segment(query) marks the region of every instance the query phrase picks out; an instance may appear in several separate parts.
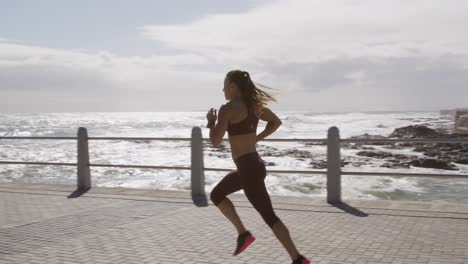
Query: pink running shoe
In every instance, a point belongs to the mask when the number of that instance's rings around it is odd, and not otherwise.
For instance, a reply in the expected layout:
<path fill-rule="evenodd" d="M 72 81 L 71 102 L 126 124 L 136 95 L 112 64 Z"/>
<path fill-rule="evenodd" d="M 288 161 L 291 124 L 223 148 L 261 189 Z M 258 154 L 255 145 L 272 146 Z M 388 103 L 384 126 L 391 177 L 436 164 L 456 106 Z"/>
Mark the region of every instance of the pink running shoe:
<path fill-rule="evenodd" d="M 301 255 L 299 255 L 299 257 L 291 263 L 294 264 L 309 264 L 311 263 L 310 260 Z"/>
<path fill-rule="evenodd" d="M 239 254 L 245 250 L 248 246 L 254 242 L 256 238 L 248 231 L 246 231 L 238 236 L 237 241 L 237 247 L 234 253 L 232 254 L 235 256 Z"/>

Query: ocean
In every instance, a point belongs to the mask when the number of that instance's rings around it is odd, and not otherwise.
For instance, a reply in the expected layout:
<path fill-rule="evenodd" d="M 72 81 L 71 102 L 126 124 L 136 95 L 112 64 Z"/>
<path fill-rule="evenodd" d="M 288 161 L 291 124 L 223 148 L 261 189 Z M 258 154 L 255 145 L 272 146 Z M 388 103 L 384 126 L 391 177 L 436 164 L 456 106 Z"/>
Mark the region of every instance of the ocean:
<path fill-rule="evenodd" d="M 115 112 L 51 113 L 0 113 L 0 136 L 76 136 L 78 127 L 87 127 L 89 137 L 191 137 L 192 126 L 201 126 L 203 138 L 209 137 L 206 125 L 206 111 L 188 112 Z M 270 138 L 326 138 L 328 127 L 338 126 L 342 138 L 366 134 L 387 136 L 396 128 L 411 125 L 425 125 L 434 129 L 447 131 L 453 124 L 453 120 L 436 112 L 387 112 L 365 113 L 315 113 L 304 111 L 275 111 L 284 123 Z M 380 199 L 468 203 L 468 179 L 404 177 L 355 176 L 342 175 L 342 199 Z M 155 141 L 89 140 L 90 163 L 177 166 L 190 166 L 190 141 Z M 168 170 L 91 167 L 92 184 L 96 186 L 142 188 L 190 191 L 190 170 Z M 0 161 L 76 162 L 76 140 L 15 140 L 1 139 L 0 144 Z M 327 146 L 306 144 L 302 142 L 269 142 L 261 141 L 256 148 L 268 165 L 266 170 L 318 170 L 309 163 L 313 160 L 325 160 Z M 0 182 L 21 182 L 76 185 L 76 168 L 63 166 L 11 165 L 0 164 Z M 324 175 L 283 174 L 269 173 L 265 181 L 270 195 L 326 197 L 326 179 Z M 379 159 L 371 159 L 355 155 L 360 149 L 342 148 L 342 159 L 353 161 L 343 167 L 343 171 L 360 171 L 468 174 L 468 165 L 456 164 L 458 170 L 452 171 L 415 167 L 393 169 L 380 166 L 386 161 Z M 204 166 L 209 167 L 235 169 L 229 150 L 229 145 L 226 140 L 224 150 L 207 145 L 204 150 Z M 216 184 L 227 172 L 205 171 L 206 191 L 210 192 Z M 408 155 L 423 156 L 422 152 L 416 152 L 411 148 L 385 150 L 380 146 L 371 146 L 377 150 Z M 311 157 L 300 158 L 286 155 L 274 155 L 262 156 L 267 150 L 269 153 L 295 151 L 310 153 Z M 260 120 L 257 133 L 263 130 L 266 123 Z"/>

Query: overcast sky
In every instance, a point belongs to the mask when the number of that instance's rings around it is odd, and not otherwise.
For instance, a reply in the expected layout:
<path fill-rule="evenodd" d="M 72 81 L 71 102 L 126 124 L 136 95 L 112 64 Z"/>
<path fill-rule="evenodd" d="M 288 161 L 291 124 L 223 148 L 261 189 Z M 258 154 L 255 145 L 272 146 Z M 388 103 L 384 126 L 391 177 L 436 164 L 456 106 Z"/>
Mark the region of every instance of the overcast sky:
<path fill-rule="evenodd" d="M 48 0 L 34 1 L 2 0 L 0 12 L 0 112 L 155 111 L 195 111 L 218 107 L 225 102 L 222 90 L 223 80 L 227 71 L 237 68 L 249 71 L 254 81 L 273 87 L 279 103 L 272 103 L 270 108 L 280 110 L 307 110 L 315 112 L 434 110 L 468 106 L 468 1 L 464 0 L 263 0 L 243 0 L 231 1 L 209 0 L 160 1 L 82 0 L 78 1 Z"/>

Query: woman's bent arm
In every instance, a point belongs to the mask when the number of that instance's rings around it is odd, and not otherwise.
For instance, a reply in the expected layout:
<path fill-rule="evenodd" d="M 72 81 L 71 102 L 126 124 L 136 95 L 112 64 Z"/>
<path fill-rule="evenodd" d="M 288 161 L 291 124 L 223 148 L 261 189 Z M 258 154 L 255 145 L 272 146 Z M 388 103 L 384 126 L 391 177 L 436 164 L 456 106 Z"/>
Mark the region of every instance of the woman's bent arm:
<path fill-rule="evenodd" d="M 268 122 L 264 130 L 265 131 L 263 131 L 257 135 L 256 140 L 257 142 L 264 139 L 265 138 L 270 135 L 277 130 L 280 125 L 282 124 L 281 121 L 279 122 Z"/>
<path fill-rule="evenodd" d="M 262 132 L 258 134 L 256 140 L 257 142 L 264 139 L 265 138 L 275 132 L 282 123 L 282 122 L 275 113 L 272 112 L 268 107 L 264 107 L 262 113 L 259 118 L 260 119 L 264 121 L 267 121 L 267 124 L 265 128 Z"/>

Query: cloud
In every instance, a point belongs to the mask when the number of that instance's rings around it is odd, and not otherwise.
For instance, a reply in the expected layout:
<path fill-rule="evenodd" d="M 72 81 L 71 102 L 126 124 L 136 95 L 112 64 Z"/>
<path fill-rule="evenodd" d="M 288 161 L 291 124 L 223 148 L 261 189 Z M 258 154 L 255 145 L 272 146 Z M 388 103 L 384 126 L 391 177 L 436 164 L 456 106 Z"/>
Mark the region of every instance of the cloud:
<path fill-rule="evenodd" d="M 198 98 L 200 94 L 205 94 L 205 97 L 210 98 L 210 91 L 219 86 L 217 90 L 221 91 L 222 77 L 206 69 L 204 57 L 196 54 L 156 55 L 146 57 L 132 56 L 119 56 L 106 51 L 72 50 L 57 49 L 8 43 L 0 43 L 0 91 L 1 111 L 20 111 L 28 109 L 44 109 L 47 102 L 55 106 L 47 107 L 47 109 L 80 109 L 80 105 L 86 105 L 88 109 L 120 111 L 117 109 L 125 109 L 129 111 L 146 111 L 180 109 L 184 108 L 178 102 L 185 102 L 194 94 L 193 98 Z M 202 107 L 201 103 L 194 102 L 192 107 Z M 213 95 L 212 99 L 219 98 L 219 94 Z"/>
<path fill-rule="evenodd" d="M 0 43 L 0 80 L 2 84 L 0 90 L 55 90 L 66 89 L 70 91 L 80 89 L 84 90 L 93 89 L 114 89 L 131 87 L 136 90 L 161 90 L 171 88 L 177 89 L 183 84 L 187 85 L 194 82 L 204 82 L 213 76 L 207 71 L 198 71 L 196 66 L 205 64 L 205 59 L 201 56 L 194 54 L 164 55 L 155 55 L 147 57 L 130 56 L 126 57 L 116 55 L 106 51 L 64 50 L 6 43 Z M 191 71 L 181 70 L 188 67 L 192 66 Z"/>
<path fill-rule="evenodd" d="M 356 0 L 348 1 L 332 0 L 328 1 L 312 0 L 290 0 L 288 1 L 277 1 L 253 9 L 246 13 L 234 14 L 212 15 L 183 25 L 150 25 L 143 27 L 142 34 L 146 37 L 184 51 L 195 51 L 204 55 L 218 57 L 222 55 L 230 60 L 258 59 L 263 58 L 289 62 L 299 62 L 329 59 L 337 57 L 351 57 L 374 56 L 380 57 L 405 56 L 416 54 L 441 54 L 456 50 L 461 53 L 468 54 L 468 34 L 465 29 L 468 19 L 464 10 L 468 9 L 468 2 L 461 0 L 440 1 L 436 0 L 390 1 Z"/>
<path fill-rule="evenodd" d="M 225 73 L 234 67 L 248 70 L 255 81 L 278 89 L 279 109 L 305 109 L 316 111 L 400 110 L 409 109 L 434 109 L 468 105 L 466 87 L 468 72 L 468 34 L 465 28 L 468 23 L 466 12 L 468 2 L 460 0 L 405 0 L 380 1 L 368 0 L 330 1 L 308 0 L 285 0 L 281 1 L 254 1 L 255 6 L 248 11 L 240 13 L 209 15 L 185 24 L 145 25 L 139 29 L 143 37 L 163 45 L 163 49 L 157 51 L 151 56 L 121 56 L 105 50 L 71 50 L 40 47 L 0 39 L 0 109 L 43 109 L 45 102 L 53 102 L 57 109 L 78 109 L 82 106 L 99 111 L 140 111 L 205 109 L 207 105 L 217 107 L 211 102 L 223 102 L 222 81 Z"/>
<path fill-rule="evenodd" d="M 195 52 L 204 56 L 213 63 L 224 63 L 251 70 L 258 81 L 280 89 L 287 104 L 315 110 L 327 109 L 339 111 L 346 108 L 353 111 L 365 108 L 369 110 L 424 109 L 436 109 L 456 104 L 468 104 L 468 93 L 465 88 L 468 74 L 468 33 L 465 29 L 468 19 L 464 10 L 468 9 L 468 2 L 460 0 L 439 1 L 433 0 L 391 1 L 356 0 L 348 1 L 290 0 L 273 2 L 239 14 L 211 15 L 187 24 L 175 25 L 149 25 L 142 28 L 142 36 L 183 52 Z M 316 104 L 307 104 L 307 97 Z M 336 98 L 343 96 L 343 100 Z"/>
<path fill-rule="evenodd" d="M 414 56 L 410 57 L 393 58 L 379 61 L 365 59 L 339 60 L 328 62 L 328 67 L 339 70 L 338 75 L 347 77 L 329 85 L 327 89 L 319 89 L 311 94 L 307 88 L 299 92 L 303 95 L 309 93 L 309 103 L 317 109 L 327 109 L 327 111 L 363 111 L 380 110 L 384 111 L 395 110 L 435 110 L 458 107 L 468 105 L 468 90 L 465 85 L 468 81 L 468 68 L 460 66 L 460 58 L 448 55 L 431 58 Z M 317 84 L 317 79 L 312 77 L 313 75 L 304 73 L 302 87 L 319 87 L 320 83 Z M 320 64 L 314 68 L 323 68 Z M 312 78 L 307 79 L 308 75 Z"/>

